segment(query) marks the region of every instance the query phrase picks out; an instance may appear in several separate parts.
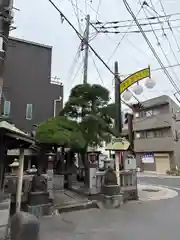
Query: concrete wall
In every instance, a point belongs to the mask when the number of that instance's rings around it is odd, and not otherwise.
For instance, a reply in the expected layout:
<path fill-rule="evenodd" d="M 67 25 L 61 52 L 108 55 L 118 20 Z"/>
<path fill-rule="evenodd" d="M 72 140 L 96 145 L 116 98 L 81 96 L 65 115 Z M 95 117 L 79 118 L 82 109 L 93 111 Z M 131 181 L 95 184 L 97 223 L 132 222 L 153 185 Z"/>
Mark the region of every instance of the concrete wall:
<path fill-rule="evenodd" d="M 180 109 L 178 105 L 175 102 L 171 101 L 170 102 L 170 106 L 172 113 L 172 125 L 171 129 L 172 131 L 174 150 L 174 167 L 177 166 L 180 168 L 180 112 L 179 114 Z"/>

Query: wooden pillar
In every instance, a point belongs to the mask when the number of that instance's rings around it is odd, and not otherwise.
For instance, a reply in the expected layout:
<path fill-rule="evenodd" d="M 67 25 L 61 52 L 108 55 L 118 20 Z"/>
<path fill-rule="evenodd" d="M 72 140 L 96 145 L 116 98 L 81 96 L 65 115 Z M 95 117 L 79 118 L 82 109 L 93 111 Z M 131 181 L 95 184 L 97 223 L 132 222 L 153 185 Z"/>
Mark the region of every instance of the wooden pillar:
<path fill-rule="evenodd" d="M 19 172 L 18 183 L 17 187 L 16 200 L 16 212 L 19 212 L 21 208 L 21 198 L 22 192 L 23 178 L 24 162 L 24 149 L 20 149 L 19 164 Z"/>
<path fill-rule="evenodd" d="M 3 188 L 4 181 L 5 169 L 5 160 L 7 151 L 5 145 L 5 144 L 2 139 L 2 135 L 1 137 L 0 144 L 0 190 L 4 189 Z"/>

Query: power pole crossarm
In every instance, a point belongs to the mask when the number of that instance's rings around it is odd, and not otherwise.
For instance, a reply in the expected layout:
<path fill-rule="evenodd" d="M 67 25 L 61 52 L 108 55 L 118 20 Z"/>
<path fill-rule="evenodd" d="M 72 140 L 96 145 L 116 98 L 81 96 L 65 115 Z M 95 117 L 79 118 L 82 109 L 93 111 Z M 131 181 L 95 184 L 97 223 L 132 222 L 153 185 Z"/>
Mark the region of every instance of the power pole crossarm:
<path fill-rule="evenodd" d="M 89 48 L 89 35 L 90 19 L 90 15 L 87 15 L 86 22 L 86 26 L 85 35 L 83 40 L 84 40 L 85 51 L 84 62 L 84 76 L 83 83 L 86 84 L 87 84 L 88 68 L 88 64 Z"/>

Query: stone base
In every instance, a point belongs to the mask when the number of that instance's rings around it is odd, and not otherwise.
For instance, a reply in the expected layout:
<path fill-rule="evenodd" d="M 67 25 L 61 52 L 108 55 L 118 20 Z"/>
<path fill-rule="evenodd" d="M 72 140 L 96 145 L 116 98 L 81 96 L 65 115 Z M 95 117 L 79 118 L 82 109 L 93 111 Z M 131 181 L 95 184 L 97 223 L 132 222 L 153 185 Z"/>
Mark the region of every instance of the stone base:
<path fill-rule="evenodd" d="M 134 189 L 130 190 L 124 190 L 123 193 L 123 197 L 125 202 L 128 201 L 134 200 L 138 200 L 138 190 L 137 189 Z"/>
<path fill-rule="evenodd" d="M 119 206 L 123 204 L 123 195 L 119 194 L 120 195 L 107 196 L 109 195 L 103 195 L 103 202 L 104 208 L 109 209 L 113 209 L 121 207 Z"/>
<path fill-rule="evenodd" d="M 49 193 L 47 192 L 30 192 L 29 195 L 28 204 L 32 206 L 32 205 L 36 205 L 47 204 L 49 203 Z"/>
<path fill-rule="evenodd" d="M 53 190 L 63 190 L 64 188 L 64 175 L 58 174 L 54 174 L 53 179 Z"/>
<path fill-rule="evenodd" d="M 49 215 L 52 215 L 53 209 L 52 204 L 48 203 L 50 204 L 33 205 L 35 206 L 28 205 L 28 212 L 33 215 L 37 217 L 38 218 Z"/>
<path fill-rule="evenodd" d="M 118 185 L 103 185 L 102 188 L 101 193 L 102 191 L 102 194 L 110 196 L 117 195 L 121 194 L 120 193 L 120 186 Z"/>

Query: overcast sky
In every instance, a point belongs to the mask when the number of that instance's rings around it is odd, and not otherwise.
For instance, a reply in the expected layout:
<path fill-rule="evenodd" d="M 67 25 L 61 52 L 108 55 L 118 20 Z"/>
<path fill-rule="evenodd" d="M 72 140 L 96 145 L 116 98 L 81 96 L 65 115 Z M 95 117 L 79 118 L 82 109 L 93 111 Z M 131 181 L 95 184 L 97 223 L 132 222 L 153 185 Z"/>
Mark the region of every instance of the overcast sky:
<path fill-rule="evenodd" d="M 65 99 L 67 99 L 70 88 L 77 84 L 82 83 L 83 69 L 82 61 L 83 57 L 82 52 L 77 58 L 75 62 L 73 61 L 77 52 L 80 42 L 76 34 L 66 22 L 61 23 L 61 19 L 58 13 L 49 2 L 48 0 L 33 0 L 29 1 L 19 0 L 15 0 L 14 6 L 21 11 L 15 11 L 15 24 L 18 28 L 10 33 L 11 35 L 17 37 L 53 46 L 52 65 L 52 76 L 56 76 L 60 78 L 65 87 Z M 53 0 L 57 5 L 68 18 L 75 26 L 80 31 L 84 29 L 85 19 L 85 15 L 89 12 L 92 22 L 99 20 L 105 22 L 132 19 L 125 7 L 122 0 Z M 145 41 L 140 33 L 129 33 L 125 37 L 115 53 L 108 62 L 109 67 L 113 69 L 114 61 L 118 60 L 120 73 L 123 75 L 129 74 L 146 67 L 150 65 L 152 70 L 160 67 L 149 49 Z M 170 17 L 171 20 L 179 19 L 171 22 L 171 26 L 177 26 L 173 30 L 173 36 L 171 30 L 165 30 L 168 40 L 163 35 L 163 31 L 157 31 L 156 33 L 163 49 L 171 64 L 178 64 L 178 59 L 180 62 L 180 53 L 178 47 L 180 44 L 180 28 L 176 28 L 180 25 L 180 14 Z M 91 83 L 97 83 L 102 84 L 109 89 L 113 98 L 113 76 L 94 55 L 90 51 L 89 56 L 89 62 L 88 81 Z M 90 43 L 106 63 L 124 34 L 120 34 L 98 34 Z M 172 96 L 175 90 L 165 75 L 162 71 L 153 71 L 152 76 L 156 82 L 156 87 L 152 90 L 145 89 L 142 95 L 138 96 L 139 100 L 143 100 L 163 94 L 163 93 Z M 161 0 L 163 4 L 166 14 L 176 13 L 180 12 L 180 4 L 179 0 Z M 165 66 L 169 65 L 157 43 L 155 36 L 150 31 L 147 35 L 159 55 Z M 180 67 L 176 67 L 168 70 L 179 87 L 180 83 L 177 76 L 180 76 Z M 136 16 L 140 8 L 140 0 L 127 0 Z M 159 0 L 152 0 L 156 10 L 160 15 L 164 15 Z M 150 8 L 146 12 L 150 18 L 156 15 Z M 144 18 L 145 14 L 142 9 L 137 17 Z M 161 29 L 161 24 L 155 24 L 152 28 Z M 74 11 L 77 2 L 79 10 L 78 13 Z M 144 30 L 151 30 L 151 26 L 144 26 Z M 127 26 L 119 29 L 123 32 L 127 30 Z M 92 27 L 90 36 L 94 37 L 94 30 Z M 76 17 L 79 15 L 81 30 Z M 137 30 L 137 27 L 131 27 L 130 30 Z M 175 49 L 173 55 L 171 48 Z M 98 76 L 97 67 L 101 77 Z M 165 23 L 164 28 L 169 27 Z M 152 2 L 147 0 L 149 4 Z M 142 80 L 141 84 L 145 83 Z"/>

